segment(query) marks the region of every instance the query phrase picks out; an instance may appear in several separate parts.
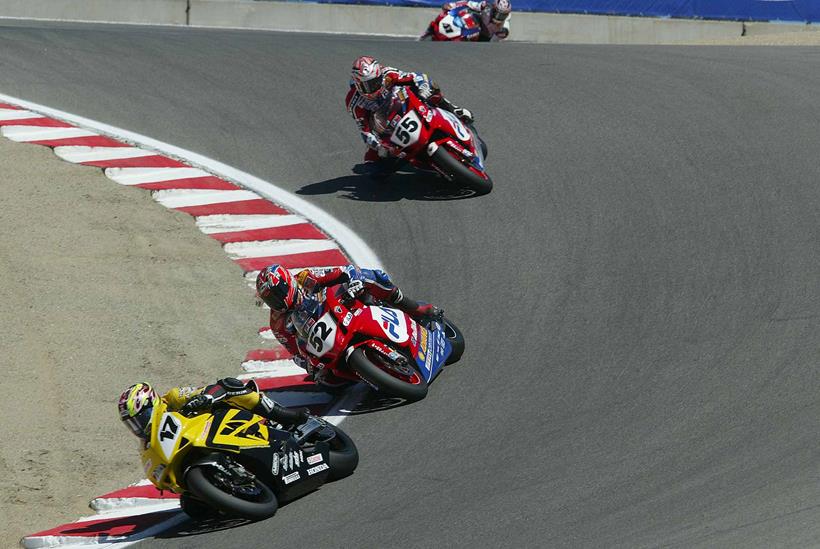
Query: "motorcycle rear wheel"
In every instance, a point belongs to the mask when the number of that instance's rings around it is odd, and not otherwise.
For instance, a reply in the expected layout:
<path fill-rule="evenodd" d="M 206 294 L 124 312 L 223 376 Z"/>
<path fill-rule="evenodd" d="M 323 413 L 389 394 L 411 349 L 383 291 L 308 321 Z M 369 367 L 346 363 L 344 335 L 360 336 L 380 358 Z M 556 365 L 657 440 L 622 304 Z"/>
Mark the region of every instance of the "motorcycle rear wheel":
<path fill-rule="evenodd" d="M 403 399 L 408 402 L 413 402 L 423 399 L 427 395 L 428 387 L 426 382 L 421 375 L 412 368 L 415 378 L 411 381 L 405 381 L 390 373 L 387 366 L 381 367 L 373 362 L 379 360 L 378 353 L 373 352 L 372 360 L 366 353 L 366 348 L 357 348 L 348 359 L 348 364 L 356 373 L 366 381 L 377 387 L 380 393 L 385 395 Z"/>
<path fill-rule="evenodd" d="M 252 501 L 230 494 L 215 486 L 210 476 L 214 470 L 213 466 L 206 465 L 193 465 L 185 474 L 185 481 L 189 490 L 199 499 L 211 506 L 232 516 L 237 516 L 251 520 L 260 520 L 268 518 L 274 515 L 278 508 L 278 502 L 273 490 L 258 479 L 254 479 L 255 485 L 260 491 L 261 495 L 260 501 Z"/>
<path fill-rule="evenodd" d="M 455 183 L 469 188 L 474 191 L 476 196 L 487 194 L 493 189 L 493 183 L 490 178 L 484 179 L 475 173 L 453 156 L 443 147 L 439 147 L 431 157 L 431 161 L 441 172 L 445 174 Z"/>

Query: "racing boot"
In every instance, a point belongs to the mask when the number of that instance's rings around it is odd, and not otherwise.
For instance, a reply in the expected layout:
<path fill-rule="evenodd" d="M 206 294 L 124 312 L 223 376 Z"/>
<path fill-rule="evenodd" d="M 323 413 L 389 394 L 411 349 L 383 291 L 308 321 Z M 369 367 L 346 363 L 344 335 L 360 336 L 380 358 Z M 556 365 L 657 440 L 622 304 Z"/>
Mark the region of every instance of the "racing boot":
<path fill-rule="evenodd" d="M 392 301 L 395 306 L 412 317 L 417 320 L 422 319 L 431 319 L 440 321 L 444 315 L 444 310 L 432 304 L 422 304 L 405 296 L 398 288 Z"/>

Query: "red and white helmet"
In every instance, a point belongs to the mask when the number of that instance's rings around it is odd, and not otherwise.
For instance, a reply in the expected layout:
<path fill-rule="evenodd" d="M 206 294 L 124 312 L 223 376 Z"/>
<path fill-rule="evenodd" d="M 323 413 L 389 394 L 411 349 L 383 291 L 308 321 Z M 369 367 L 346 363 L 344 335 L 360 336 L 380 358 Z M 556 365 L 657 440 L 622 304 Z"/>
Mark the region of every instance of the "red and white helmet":
<path fill-rule="evenodd" d="M 258 296 L 273 310 L 281 312 L 287 311 L 293 308 L 297 295 L 297 284 L 290 272 L 279 264 L 273 264 L 260 271 L 256 281 L 256 287 Z"/>
<path fill-rule="evenodd" d="M 502 24 L 509 16 L 512 10 L 510 0 L 494 0 L 491 9 L 491 20 L 497 24 Z"/>
<path fill-rule="evenodd" d="M 383 89 L 383 72 L 382 67 L 378 61 L 374 58 L 369 56 L 360 56 L 354 61 L 351 74 L 355 86 L 358 92 L 367 99 L 375 99 Z"/>

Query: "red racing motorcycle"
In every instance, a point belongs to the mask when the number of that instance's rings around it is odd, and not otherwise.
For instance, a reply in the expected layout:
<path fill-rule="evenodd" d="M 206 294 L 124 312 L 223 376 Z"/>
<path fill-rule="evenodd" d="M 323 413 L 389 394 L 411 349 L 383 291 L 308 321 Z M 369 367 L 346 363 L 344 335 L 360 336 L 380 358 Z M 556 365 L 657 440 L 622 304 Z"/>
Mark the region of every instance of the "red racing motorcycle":
<path fill-rule="evenodd" d="M 447 41 L 479 41 L 481 28 L 481 23 L 475 13 L 466 6 L 461 6 L 445 11 L 443 10 L 429 25 L 426 31 L 418 40 Z"/>
<path fill-rule="evenodd" d="M 448 180 L 470 191 L 475 195 L 488 194 L 492 189 L 493 183 L 486 171 L 484 164 L 488 149 L 473 125 L 467 126 L 451 112 L 425 104 L 409 86 L 397 86 L 392 89 L 390 98 L 385 107 L 372 115 L 373 126 L 377 134 L 381 136 L 382 144 L 392 155 L 405 160 L 415 167 L 424 170 L 433 170 Z"/>
<path fill-rule="evenodd" d="M 296 331 L 315 363 L 319 363 L 339 378 L 355 382 L 363 380 L 382 395 L 404 399 L 409 402 L 423 399 L 427 394 L 428 386 L 445 365 L 458 361 L 464 351 L 464 339 L 458 328 L 446 318 L 417 321 L 400 310 L 389 307 L 366 296 L 350 295 L 345 283 L 320 290 L 315 296 L 307 296 L 300 307 L 291 317 Z"/>

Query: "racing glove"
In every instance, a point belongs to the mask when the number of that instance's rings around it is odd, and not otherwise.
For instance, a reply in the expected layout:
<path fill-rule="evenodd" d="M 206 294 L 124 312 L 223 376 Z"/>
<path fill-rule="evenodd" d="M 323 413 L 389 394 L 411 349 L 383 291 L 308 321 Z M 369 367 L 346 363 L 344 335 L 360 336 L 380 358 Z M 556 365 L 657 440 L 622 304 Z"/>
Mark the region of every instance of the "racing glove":
<path fill-rule="evenodd" d="M 433 90 L 428 82 L 423 82 L 418 85 L 418 94 L 420 98 L 424 101 L 428 101 L 433 94 Z"/>
<path fill-rule="evenodd" d="M 455 107 L 453 112 L 457 117 L 463 121 L 468 124 L 472 123 L 474 120 L 472 113 L 468 109 L 461 107 Z"/>
<path fill-rule="evenodd" d="M 364 291 L 364 283 L 359 278 L 348 283 L 347 293 L 350 298 L 354 299 Z"/>
<path fill-rule="evenodd" d="M 179 413 L 186 416 L 194 415 L 203 411 L 210 410 L 215 400 L 213 396 L 209 394 L 202 393 L 193 397 L 184 405 L 180 408 Z"/>

